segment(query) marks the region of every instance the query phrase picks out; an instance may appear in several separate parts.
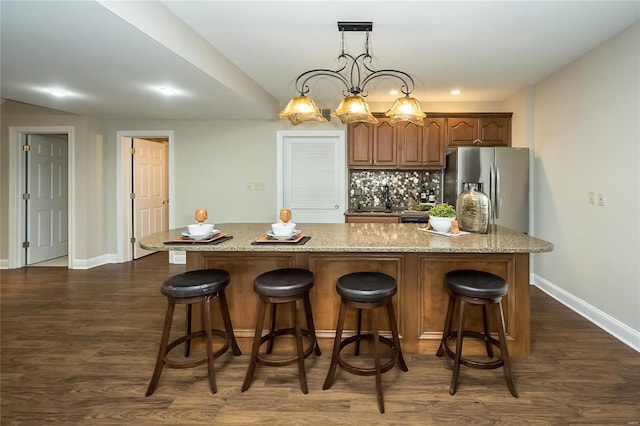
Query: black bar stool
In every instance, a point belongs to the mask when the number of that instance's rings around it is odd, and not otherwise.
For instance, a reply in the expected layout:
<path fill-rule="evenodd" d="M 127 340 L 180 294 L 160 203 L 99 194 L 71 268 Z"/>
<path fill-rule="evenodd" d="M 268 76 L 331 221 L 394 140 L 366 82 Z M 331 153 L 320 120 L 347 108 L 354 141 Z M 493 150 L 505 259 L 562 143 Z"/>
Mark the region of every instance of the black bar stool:
<path fill-rule="evenodd" d="M 224 290 L 231 280 L 228 271 L 216 269 L 206 269 L 190 271 L 176 275 L 165 281 L 161 287 L 161 293 L 167 297 L 168 303 L 162 335 L 153 375 L 145 395 L 150 396 L 154 391 L 158 383 L 163 367 L 176 368 L 191 368 L 207 363 L 210 392 L 215 394 L 217 390 L 214 368 L 214 360 L 223 354 L 231 347 L 234 355 L 242 355 L 234 335 Z M 189 357 L 192 339 L 205 336 L 206 357 L 195 360 L 185 361 L 170 360 L 168 356 L 172 349 L 185 342 L 185 357 Z M 176 304 L 187 304 L 187 327 L 186 334 L 169 343 L 170 331 Z M 214 298 L 218 298 L 225 330 L 211 329 L 210 301 Z M 203 330 L 192 332 L 191 327 L 191 312 L 192 304 L 201 303 Z M 224 344 L 217 350 L 213 352 L 213 335 L 224 337 Z"/>
<path fill-rule="evenodd" d="M 449 393 L 454 396 L 457 388 L 461 364 L 472 368 L 487 369 L 493 369 L 503 367 L 504 375 L 509 389 L 514 398 L 518 396 L 512 377 L 505 333 L 504 318 L 501 301 L 508 291 L 507 282 L 500 277 L 487 272 L 471 270 L 456 270 L 445 274 L 444 283 L 450 296 L 443 333 L 440 345 L 436 355 L 440 357 L 445 356 L 454 361 L 453 372 Z M 484 342 L 489 360 L 483 361 L 466 358 L 462 356 L 463 340 L 465 336 L 480 339 Z M 467 304 L 482 306 L 483 324 L 484 331 L 465 330 L 466 308 Z M 490 335 L 489 314 L 488 310 L 494 306 L 499 319 L 497 340 Z M 458 330 L 451 330 L 455 309 L 458 308 Z M 456 339 L 456 347 L 455 352 L 449 348 L 447 341 L 452 338 Z M 494 359 L 493 346 L 500 348 L 500 356 Z"/>
<path fill-rule="evenodd" d="M 378 406 L 381 413 L 385 411 L 383 398 L 381 374 L 390 370 L 396 363 L 404 371 L 409 371 L 402 354 L 392 300 L 397 291 L 397 283 L 394 278 L 383 273 L 373 272 L 357 272 L 340 277 L 336 284 L 336 289 L 341 298 L 341 302 L 336 331 L 331 362 L 327 376 L 322 389 L 327 389 L 333 384 L 336 366 L 340 365 L 345 371 L 358 375 L 375 375 Z M 341 357 L 342 349 L 352 343 L 356 343 L 354 356 L 359 356 L 360 340 L 372 340 L 373 346 L 374 367 L 360 367 L 350 364 Z M 362 310 L 373 310 L 377 308 L 385 308 L 387 313 L 392 334 L 392 340 L 379 335 L 378 321 L 376 312 L 372 312 L 372 333 L 361 334 L 361 318 Z M 357 308 L 357 334 L 341 341 L 347 309 Z M 387 345 L 392 351 L 391 359 L 382 366 L 381 361 L 381 352 L 380 343 Z"/>
<path fill-rule="evenodd" d="M 318 357 L 321 353 L 317 341 L 311 308 L 309 293 L 314 284 L 315 276 L 311 271 L 295 268 L 284 268 L 267 272 L 260 275 L 254 280 L 254 290 L 259 296 L 261 301 L 257 318 L 250 363 L 241 389 L 242 393 L 250 387 L 257 363 L 269 366 L 282 366 L 297 363 L 301 390 L 304 394 L 308 394 L 308 389 L 304 364 L 304 360 L 314 351 Z M 284 359 L 273 359 L 260 353 L 260 347 L 263 343 L 268 342 L 266 355 L 271 354 L 276 336 L 287 335 L 295 336 L 296 356 Z M 293 322 L 293 327 L 276 329 L 276 309 L 278 304 L 290 304 L 290 317 Z M 271 322 L 269 332 L 262 337 L 262 332 L 268 305 L 272 307 Z M 304 307 L 307 328 L 303 329 L 301 325 L 301 311 Z M 303 335 L 310 341 L 310 345 L 305 349 L 303 343 Z"/>

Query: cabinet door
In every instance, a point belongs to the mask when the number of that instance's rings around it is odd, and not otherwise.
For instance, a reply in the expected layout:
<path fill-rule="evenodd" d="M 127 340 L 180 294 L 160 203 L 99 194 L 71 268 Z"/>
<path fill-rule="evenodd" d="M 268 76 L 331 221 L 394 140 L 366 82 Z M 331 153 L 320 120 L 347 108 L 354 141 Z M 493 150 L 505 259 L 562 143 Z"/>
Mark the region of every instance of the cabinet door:
<path fill-rule="evenodd" d="M 373 161 L 373 152 L 374 126 L 364 123 L 355 123 L 348 126 L 348 162 L 349 166 L 370 166 Z"/>
<path fill-rule="evenodd" d="M 374 127 L 373 150 L 373 165 L 377 166 L 392 167 L 397 167 L 397 154 L 395 133 L 394 126 L 390 124 L 388 118 L 379 118 L 379 123 Z"/>
<path fill-rule="evenodd" d="M 396 124 L 396 134 L 398 146 L 399 166 L 407 168 L 423 166 L 423 132 L 421 127 L 409 122 L 400 122 Z"/>
<path fill-rule="evenodd" d="M 445 139 L 446 135 L 445 120 L 444 118 L 431 118 L 427 117 L 424 121 L 424 126 L 422 129 L 422 153 L 422 163 L 425 167 L 434 168 L 442 168 L 445 164 Z"/>
<path fill-rule="evenodd" d="M 510 135 L 511 135 L 510 126 L 511 118 L 498 115 L 496 116 L 490 116 L 484 117 L 479 120 L 479 125 L 480 129 L 479 138 L 481 142 L 481 146 L 511 146 Z"/>
<path fill-rule="evenodd" d="M 478 118 L 461 118 L 449 117 L 447 128 L 448 137 L 447 146 L 473 146 L 475 141 L 478 139 L 479 132 L 478 125 L 479 127 Z"/>

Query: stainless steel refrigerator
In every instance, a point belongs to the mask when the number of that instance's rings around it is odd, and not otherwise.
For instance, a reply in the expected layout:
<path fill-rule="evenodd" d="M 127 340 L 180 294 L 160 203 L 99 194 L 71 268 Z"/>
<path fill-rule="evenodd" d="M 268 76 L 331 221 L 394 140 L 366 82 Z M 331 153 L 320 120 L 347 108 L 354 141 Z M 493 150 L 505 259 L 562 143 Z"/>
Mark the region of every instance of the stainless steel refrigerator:
<path fill-rule="evenodd" d="M 490 223 L 507 227 L 528 234 L 529 222 L 529 148 L 491 147 L 459 147 L 447 151 L 446 164 L 444 175 L 443 201 L 455 206 L 457 197 L 465 189 L 465 184 L 483 192 L 490 197 Z"/>

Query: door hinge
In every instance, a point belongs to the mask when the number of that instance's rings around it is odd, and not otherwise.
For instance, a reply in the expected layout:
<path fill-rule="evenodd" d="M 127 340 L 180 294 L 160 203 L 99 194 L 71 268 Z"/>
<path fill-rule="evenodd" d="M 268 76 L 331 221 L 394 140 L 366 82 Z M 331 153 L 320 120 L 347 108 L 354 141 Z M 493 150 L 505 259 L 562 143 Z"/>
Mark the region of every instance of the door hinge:
<path fill-rule="evenodd" d="M 30 150 L 30 145 L 26 144 L 24 145 L 23 145 L 22 149 L 24 150 L 22 151 L 29 152 Z"/>
<path fill-rule="evenodd" d="M 134 199 L 136 198 L 136 194 L 134 193 L 130 193 L 130 199 Z"/>
<path fill-rule="evenodd" d="M 130 243 L 132 243 L 132 244 L 136 243 L 136 237 L 131 237 L 130 239 Z"/>
<path fill-rule="evenodd" d="M 22 197 L 24 201 L 25 200 L 26 202 L 26 200 L 30 200 L 30 194 L 28 193 L 23 193 Z"/>
<path fill-rule="evenodd" d="M 27 241 L 26 241 L 22 243 L 22 247 L 24 248 L 28 248 L 30 247 L 30 243 Z"/>
<path fill-rule="evenodd" d="M 131 148 L 130 150 L 130 154 L 133 154 L 131 155 L 135 154 L 135 148 Z"/>

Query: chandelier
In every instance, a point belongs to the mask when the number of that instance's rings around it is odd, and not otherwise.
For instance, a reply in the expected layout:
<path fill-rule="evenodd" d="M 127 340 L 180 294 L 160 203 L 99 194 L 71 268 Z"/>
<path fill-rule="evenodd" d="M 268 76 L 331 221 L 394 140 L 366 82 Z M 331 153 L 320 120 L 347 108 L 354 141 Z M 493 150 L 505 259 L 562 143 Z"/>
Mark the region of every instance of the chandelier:
<path fill-rule="evenodd" d="M 422 111 L 419 102 L 414 98 L 409 96 L 414 89 L 414 81 L 410 75 L 402 71 L 390 69 L 376 70 L 371 68 L 372 58 L 369 53 L 369 34 L 372 30 L 372 22 L 338 22 L 338 28 L 341 33 L 341 52 L 337 60 L 342 65 L 338 70 L 320 69 L 315 69 L 307 71 L 298 76 L 295 82 L 295 88 L 299 92 L 299 96 L 292 98 L 283 111 L 279 114 L 279 118 L 288 119 L 294 125 L 309 121 L 327 122 L 314 101 L 307 95 L 310 90 L 308 83 L 311 79 L 321 76 L 333 77 L 341 81 L 345 87 L 343 94 L 344 98 L 331 116 L 338 117 L 344 125 L 358 122 L 371 123 L 378 123 L 377 119 L 371 114 L 369 107 L 364 99 L 368 94 L 365 90 L 369 82 L 380 77 L 389 77 L 397 79 L 401 82 L 400 90 L 404 95 L 396 100 L 385 115 L 390 118 L 390 123 L 406 121 L 422 126 L 425 115 Z M 364 52 L 355 57 L 345 52 L 345 31 L 366 31 L 365 48 Z"/>

